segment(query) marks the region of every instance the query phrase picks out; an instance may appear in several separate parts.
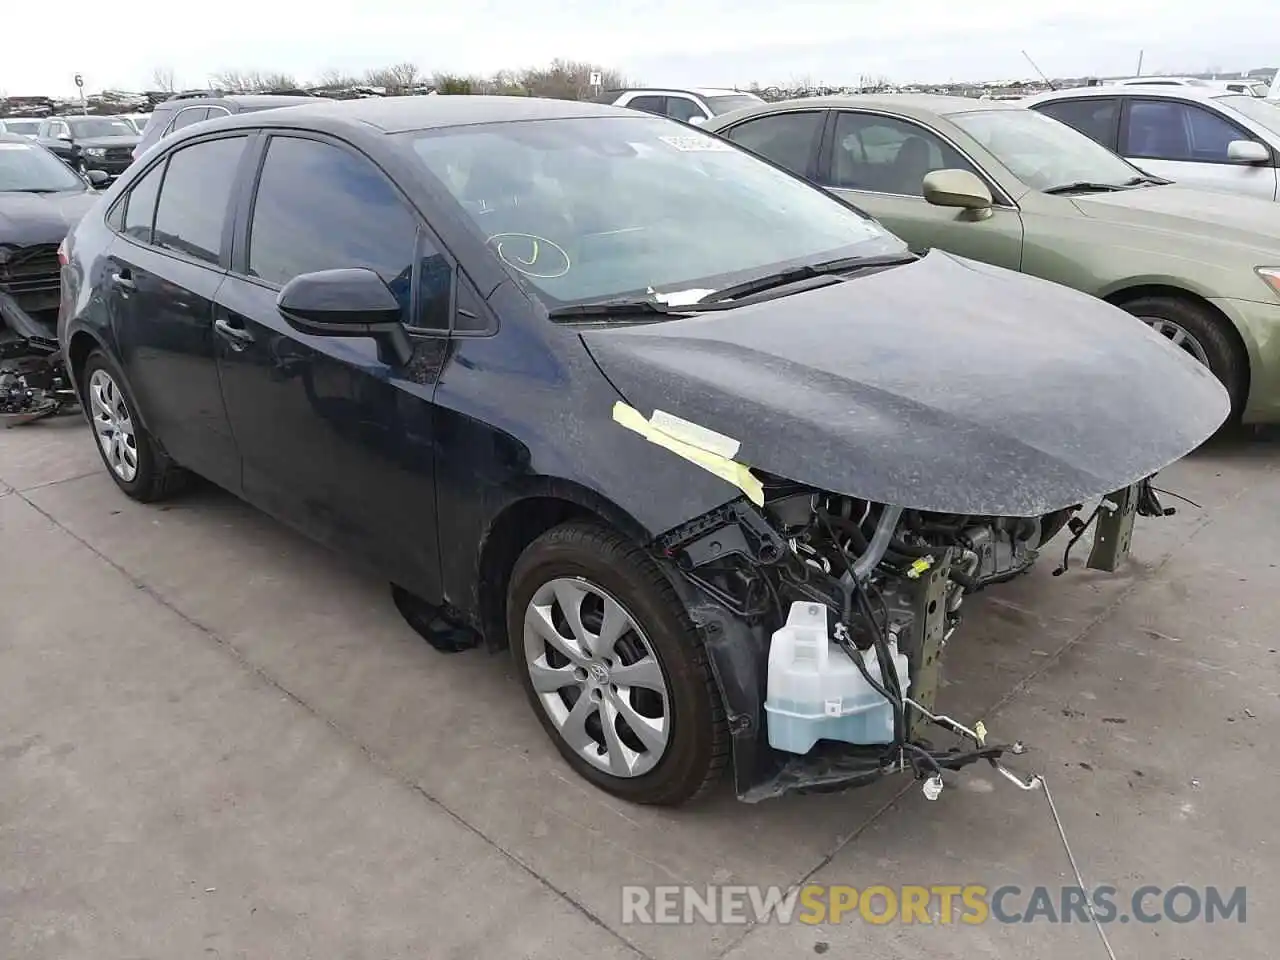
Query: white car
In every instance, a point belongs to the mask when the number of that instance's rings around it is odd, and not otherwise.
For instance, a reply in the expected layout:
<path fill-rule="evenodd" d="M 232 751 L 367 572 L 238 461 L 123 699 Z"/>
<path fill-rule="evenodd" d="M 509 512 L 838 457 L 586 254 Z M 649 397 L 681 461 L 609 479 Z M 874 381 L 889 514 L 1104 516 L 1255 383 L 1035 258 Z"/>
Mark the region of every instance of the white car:
<path fill-rule="evenodd" d="M 37 136 L 41 121 L 39 117 L 30 118 L 26 117 L 12 117 L 0 119 L 0 134 L 14 134 L 24 136 L 34 140 Z"/>
<path fill-rule="evenodd" d="M 1194 87 L 1221 92 L 1236 93 L 1256 97 L 1264 97 L 1268 95 L 1268 82 L 1258 79 L 1214 80 L 1192 77 L 1162 76 L 1152 75 L 1119 79 L 1108 81 L 1107 85 L 1117 86 L 1121 85 L 1126 86 L 1134 85 L 1143 86 L 1179 86 Z"/>
<path fill-rule="evenodd" d="M 1071 126 L 1152 174 L 1172 181 L 1205 188 L 1246 194 L 1270 200 L 1280 199 L 1277 167 L 1280 163 L 1280 107 L 1264 99 L 1197 86 L 1121 84 L 1056 91 L 1028 98 L 1023 104 Z"/>
<path fill-rule="evenodd" d="M 151 113 L 131 113 L 118 115 L 120 118 L 125 120 L 136 129 L 139 136 L 143 133 L 151 117 Z"/>
<path fill-rule="evenodd" d="M 633 88 L 622 90 L 611 90 L 591 99 L 595 102 L 627 107 L 689 123 L 699 124 L 715 116 L 764 102 L 759 96 L 747 91 L 718 88 Z"/>

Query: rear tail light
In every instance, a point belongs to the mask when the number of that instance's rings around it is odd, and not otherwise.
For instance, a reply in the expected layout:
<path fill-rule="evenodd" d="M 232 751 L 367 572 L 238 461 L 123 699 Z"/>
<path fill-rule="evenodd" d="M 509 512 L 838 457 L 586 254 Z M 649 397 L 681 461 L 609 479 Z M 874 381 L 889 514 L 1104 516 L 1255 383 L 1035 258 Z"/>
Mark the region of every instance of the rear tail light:
<path fill-rule="evenodd" d="M 57 257 L 58 261 L 61 266 L 66 266 L 69 262 L 67 251 L 67 240 L 64 238 L 57 248 Z"/>

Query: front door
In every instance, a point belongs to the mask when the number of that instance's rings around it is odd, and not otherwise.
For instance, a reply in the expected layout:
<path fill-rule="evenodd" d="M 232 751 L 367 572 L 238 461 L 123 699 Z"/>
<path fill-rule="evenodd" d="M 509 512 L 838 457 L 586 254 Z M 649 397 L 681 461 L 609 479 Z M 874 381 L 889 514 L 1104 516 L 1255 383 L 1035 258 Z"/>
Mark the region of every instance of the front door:
<path fill-rule="evenodd" d="M 1121 122 L 1120 151 L 1131 163 L 1152 174 L 1185 185 L 1245 194 L 1268 200 L 1277 199 L 1277 170 L 1274 164 L 1256 165 L 1232 161 L 1227 154 L 1231 141 L 1256 139 L 1249 132 L 1222 115 L 1202 105 L 1167 99 L 1144 99 L 1135 97 L 1128 99 Z"/>
<path fill-rule="evenodd" d="M 838 111 L 827 150 L 818 175 L 823 185 L 876 218 L 917 252 L 934 248 L 1018 271 L 1022 265 L 1023 223 L 1017 207 L 996 203 L 989 218 L 976 219 L 970 211 L 932 205 L 923 196 L 924 175 L 939 169 L 965 169 L 991 185 L 991 181 L 945 140 L 927 128 L 905 119 L 858 111 Z"/>
<path fill-rule="evenodd" d="M 215 321 L 223 397 L 243 461 L 243 491 L 248 500 L 315 539 L 367 561 L 389 579 L 430 600 L 438 599 L 440 571 L 435 509 L 433 392 L 446 345 L 452 271 L 431 269 L 442 261 L 411 208 L 374 163 L 345 145 L 326 139 L 284 134 L 270 136 L 252 207 L 244 204 L 232 272 L 217 294 Z M 401 370 L 382 362 L 372 339 L 310 336 L 291 328 L 275 305 L 280 286 L 301 273 L 356 266 L 374 269 L 401 298 L 415 346 L 415 358 Z"/>
<path fill-rule="evenodd" d="M 249 137 L 238 135 L 200 141 L 178 150 L 152 168 L 132 186 L 125 200 L 121 231 L 112 244 L 108 258 L 108 294 L 125 375 L 148 429 L 176 461 L 235 493 L 239 491 L 239 459 L 222 400 L 214 352 L 213 303 L 225 277 L 227 216 L 233 186 Z"/>

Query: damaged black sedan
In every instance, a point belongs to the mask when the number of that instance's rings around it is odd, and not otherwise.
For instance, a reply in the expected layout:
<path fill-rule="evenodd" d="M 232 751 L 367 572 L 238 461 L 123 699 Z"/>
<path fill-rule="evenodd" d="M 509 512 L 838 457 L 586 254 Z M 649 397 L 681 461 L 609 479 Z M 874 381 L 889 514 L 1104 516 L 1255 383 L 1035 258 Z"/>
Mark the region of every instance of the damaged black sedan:
<path fill-rule="evenodd" d="M 602 789 L 640 803 L 679 804 L 701 793 L 729 767 L 741 799 L 852 786 L 903 770 L 929 779 L 1011 748 L 933 709 L 943 651 L 958 633 L 963 598 L 1026 570 L 1056 532 L 1097 524 L 1089 565 L 1113 570 L 1125 559 L 1136 516 L 1162 514 L 1149 478 L 1203 442 L 1228 416 L 1227 394 L 1208 371 L 1122 311 L 1066 288 L 937 252 L 918 257 L 871 218 L 764 161 L 673 121 L 601 105 L 525 99 L 443 97 L 316 104 L 213 121 L 178 134 L 125 174 L 67 240 L 58 334 L 107 470 L 124 493 L 147 502 L 172 494 L 198 473 L 305 533 L 378 569 L 410 623 L 441 649 L 510 649 L 535 714 L 571 767 Z M 961 738 L 951 750 L 933 744 L 940 727 Z"/>

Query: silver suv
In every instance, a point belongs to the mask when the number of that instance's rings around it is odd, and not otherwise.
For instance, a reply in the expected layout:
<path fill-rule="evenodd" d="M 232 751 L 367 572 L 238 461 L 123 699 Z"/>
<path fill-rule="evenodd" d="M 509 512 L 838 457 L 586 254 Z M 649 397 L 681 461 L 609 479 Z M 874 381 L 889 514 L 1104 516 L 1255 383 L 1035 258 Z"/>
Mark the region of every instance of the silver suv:
<path fill-rule="evenodd" d="M 157 142 L 177 130 L 203 120 L 221 116 L 324 101 L 328 99 L 303 93 L 279 94 L 233 94 L 199 93 L 175 95 L 156 106 L 139 142 L 132 153 L 135 160 Z"/>

